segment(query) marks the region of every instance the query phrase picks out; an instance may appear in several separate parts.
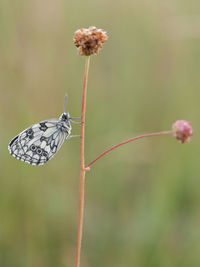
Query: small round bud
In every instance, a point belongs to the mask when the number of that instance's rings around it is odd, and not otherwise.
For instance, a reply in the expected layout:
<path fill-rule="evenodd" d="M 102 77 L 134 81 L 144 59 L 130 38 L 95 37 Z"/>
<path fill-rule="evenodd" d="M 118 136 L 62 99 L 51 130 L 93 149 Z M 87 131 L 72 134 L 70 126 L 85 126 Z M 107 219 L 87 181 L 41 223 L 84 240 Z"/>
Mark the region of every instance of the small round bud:
<path fill-rule="evenodd" d="M 74 43 L 77 48 L 78 55 L 80 55 L 89 56 L 94 54 L 97 55 L 99 51 L 99 49 L 102 49 L 102 46 L 104 43 L 108 38 L 107 32 L 101 29 L 98 29 L 94 26 L 90 26 L 88 29 L 84 28 L 77 30 L 74 35 L 73 39 Z"/>
<path fill-rule="evenodd" d="M 178 140 L 183 144 L 183 143 L 188 142 L 190 141 L 190 137 L 193 136 L 193 130 L 190 122 L 189 122 L 185 120 L 177 120 L 172 126 L 173 133 L 174 137 Z"/>

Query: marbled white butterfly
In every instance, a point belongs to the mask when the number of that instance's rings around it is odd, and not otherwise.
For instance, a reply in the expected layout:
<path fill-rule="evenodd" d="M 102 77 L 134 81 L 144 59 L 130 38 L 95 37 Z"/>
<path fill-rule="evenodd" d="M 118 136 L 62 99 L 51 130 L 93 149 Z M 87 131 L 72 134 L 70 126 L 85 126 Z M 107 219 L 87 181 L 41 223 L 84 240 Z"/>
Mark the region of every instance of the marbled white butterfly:
<path fill-rule="evenodd" d="M 70 122 L 76 123 L 72 120 L 78 118 L 70 118 L 69 112 L 65 113 L 65 104 L 67 96 L 66 94 L 64 104 L 64 109 L 59 119 L 49 119 L 33 125 L 23 131 L 18 135 L 12 139 L 8 146 L 9 151 L 11 155 L 20 160 L 28 163 L 34 165 L 42 165 L 52 158 L 60 148 L 65 140 L 73 136 L 70 136 L 72 128 Z"/>

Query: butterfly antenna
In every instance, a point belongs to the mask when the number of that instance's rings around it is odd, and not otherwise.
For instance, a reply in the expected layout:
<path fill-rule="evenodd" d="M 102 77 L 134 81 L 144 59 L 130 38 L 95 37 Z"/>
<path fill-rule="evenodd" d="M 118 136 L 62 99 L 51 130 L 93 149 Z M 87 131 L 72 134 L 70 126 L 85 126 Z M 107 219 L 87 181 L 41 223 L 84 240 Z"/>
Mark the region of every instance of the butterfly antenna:
<path fill-rule="evenodd" d="M 67 92 L 65 95 L 63 109 L 63 113 L 65 113 L 65 109 L 67 98 L 68 97 Z"/>

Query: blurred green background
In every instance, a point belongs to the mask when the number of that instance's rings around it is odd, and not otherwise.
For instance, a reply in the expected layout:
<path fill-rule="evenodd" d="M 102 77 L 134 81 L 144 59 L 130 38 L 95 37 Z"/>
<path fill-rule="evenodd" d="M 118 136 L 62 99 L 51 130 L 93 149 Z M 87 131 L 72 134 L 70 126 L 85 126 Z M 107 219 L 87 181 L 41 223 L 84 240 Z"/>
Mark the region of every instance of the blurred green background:
<path fill-rule="evenodd" d="M 100 54 L 91 58 L 88 89 L 86 123 L 86 163 L 105 149 L 127 138 L 143 133 L 170 129 L 172 123 L 179 119 L 191 120 L 195 133 L 190 144 L 181 145 L 171 136 L 152 137 L 122 147 L 95 164 L 87 174 L 85 215 L 81 267 L 100 267 L 104 266 L 125 267 L 143 267 L 200 266 L 200 143 L 199 139 L 200 59 L 200 0 L 171 0 L 167 1 L 149 0 L 100 1 L 28 0 L 0 0 L 0 120 L 1 124 L 0 143 L 0 267 L 73 267 L 74 260 L 78 207 L 79 179 L 79 142 L 78 137 L 66 142 L 53 160 L 40 167 L 30 166 L 11 157 L 7 149 L 8 142 L 18 133 L 32 124 L 50 118 L 58 117 L 62 111 L 64 93 L 68 93 L 67 109 L 72 116 L 80 116 L 83 73 L 86 58 L 77 56 L 72 40 L 74 30 L 92 25 L 108 30 L 109 38 Z M 80 126 L 74 125 L 72 134 L 79 134 Z"/>

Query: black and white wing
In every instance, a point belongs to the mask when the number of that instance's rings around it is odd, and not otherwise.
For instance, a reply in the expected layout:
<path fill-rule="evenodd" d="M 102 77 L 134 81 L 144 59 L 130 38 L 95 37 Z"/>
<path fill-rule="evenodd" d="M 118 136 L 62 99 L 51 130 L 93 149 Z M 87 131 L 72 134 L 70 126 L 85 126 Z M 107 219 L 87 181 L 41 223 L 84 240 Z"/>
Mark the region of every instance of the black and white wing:
<path fill-rule="evenodd" d="M 64 141 L 64 140 L 68 138 L 71 132 L 62 131 L 59 126 L 58 128 L 59 123 L 59 119 L 51 119 L 49 120 L 43 121 L 30 127 L 22 132 L 14 138 L 11 141 L 8 146 L 9 151 L 11 155 L 22 161 L 26 162 L 33 165 L 42 165 L 52 158 L 55 154 L 60 148 Z"/>

